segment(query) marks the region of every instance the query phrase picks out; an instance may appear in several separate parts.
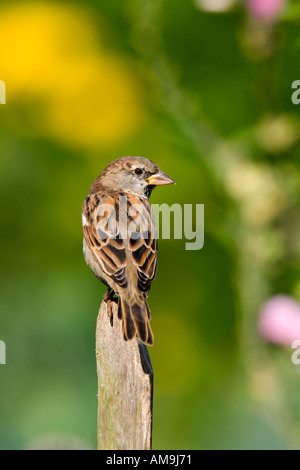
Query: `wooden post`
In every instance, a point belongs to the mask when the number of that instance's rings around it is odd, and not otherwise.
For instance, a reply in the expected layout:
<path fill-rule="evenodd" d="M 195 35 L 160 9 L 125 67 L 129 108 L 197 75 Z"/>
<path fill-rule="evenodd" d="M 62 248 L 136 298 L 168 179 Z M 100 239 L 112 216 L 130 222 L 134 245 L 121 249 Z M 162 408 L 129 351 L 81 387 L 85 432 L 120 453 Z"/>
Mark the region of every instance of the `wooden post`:
<path fill-rule="evenodd" d="M 98 383 L 98 411 L 97 444 L 98 450 L 151 450 L 152 431 L 153 372 L 147 347 L 136 338 L 130 341 L 124 341 L 122 331 L 121 322 L 117 316 L 117 306 L 116 302 L 111 302 L 113 315 L 111 323 L 108 313 L 107 304 L 103 301 L 98 314 L 96 332 L 96 352 Z"/>

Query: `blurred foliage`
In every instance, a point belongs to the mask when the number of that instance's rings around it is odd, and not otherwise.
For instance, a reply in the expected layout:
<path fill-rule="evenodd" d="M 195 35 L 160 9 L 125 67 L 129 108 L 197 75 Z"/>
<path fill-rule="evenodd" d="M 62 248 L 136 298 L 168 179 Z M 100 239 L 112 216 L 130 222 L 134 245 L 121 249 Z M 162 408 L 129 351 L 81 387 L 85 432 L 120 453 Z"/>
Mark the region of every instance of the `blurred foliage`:
<path fill-rule="evenodd" d="M 155 342 L 150 352 L 155 375 L 153 449 L 272 449 L 299 448 L 300 428 L 299 369 L 290 361 L 291 351 L 268 346 L 257 335 L 257 318 L 260 304 L 274 293 L 284 292 L 300 300 L 299 111 L 291 101 L 291 83 L 298 78 L 300 9 L 297 0 L 288 2 L 282 14 L 272 23 L 257 21 L 244 6 L 245 2 L 228 2 L 228 10 L 212 13 L 204 10 L 205 2 L 188 0 L 146 0 L 80 1 L 74 2 L 0 1 L 0 79 L 6 82 L 7 104 L 0 107 L 0 192 L 2 212 L 1 236 L 0 339 L 6 342 L 8 364 L 0 366 L 1 401 L 0 408 L 0 448 L 11 449 L 60 446 L 90 448 L 96 447 L 97 381 L 94 349 L 96 314 L 105 289 L 86 267 L 82 254 L 81 207 L 90 185 L 108 162 L 123 155 L 142 155 L 153 160 L 177 182 L 177 186 L 157 189 L 151 198 L 153 203 L 205 203 L 205 245 L 201 251 L 185 251 L 185 240 L 160 240 L 158 273 L 149 298 Z"/>

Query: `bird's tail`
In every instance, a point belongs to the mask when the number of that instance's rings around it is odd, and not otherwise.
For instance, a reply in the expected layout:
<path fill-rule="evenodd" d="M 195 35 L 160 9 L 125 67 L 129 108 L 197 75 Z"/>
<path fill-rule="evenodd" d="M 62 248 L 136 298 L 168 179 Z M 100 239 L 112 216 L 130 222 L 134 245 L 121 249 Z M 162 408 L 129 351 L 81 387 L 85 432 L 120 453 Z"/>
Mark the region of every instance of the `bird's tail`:
<path fill-rule="evenodd" d="M 140 299 L 134 302 L 130 305 L 125 299 L 120 296 L 118 302 L 118 318 L 122 319 L 122 323 L 123 335 L 125 340 L 131 340 L 136 336 L 144 343 L 149 345 L 153 345 L 154 340 L 152 331 L 150 325 L 150 318 L 151 318 L 149 306 L 144 298 Z"/>

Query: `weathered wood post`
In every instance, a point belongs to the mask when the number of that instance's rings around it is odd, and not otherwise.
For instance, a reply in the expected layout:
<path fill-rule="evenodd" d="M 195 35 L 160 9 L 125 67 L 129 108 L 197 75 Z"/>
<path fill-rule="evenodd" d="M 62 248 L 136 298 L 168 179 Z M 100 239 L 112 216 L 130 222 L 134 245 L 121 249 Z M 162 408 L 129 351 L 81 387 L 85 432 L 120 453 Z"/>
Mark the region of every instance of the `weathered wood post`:
<path fill-rule="evenodd" d="M 151 450 L 152 432 L 153 373 L 147 347 L 136 338 L 130 341 L 124 341 L 122 331 L 121 322 L 117 316 L 117 304 L 112 301 L 112 322 L 109 317 L 106 302 L 102 301 L 97 320 L 96 333 L 96 352 L 98 383 L 98 407 L 97 446 L 98 450 Z"/>

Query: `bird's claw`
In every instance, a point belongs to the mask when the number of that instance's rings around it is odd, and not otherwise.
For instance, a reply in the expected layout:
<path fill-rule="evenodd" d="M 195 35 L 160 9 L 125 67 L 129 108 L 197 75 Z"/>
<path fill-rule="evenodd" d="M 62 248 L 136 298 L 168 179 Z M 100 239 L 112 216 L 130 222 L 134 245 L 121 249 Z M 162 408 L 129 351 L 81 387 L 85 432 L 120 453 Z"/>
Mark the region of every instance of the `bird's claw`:
<path fill-rule="evenodd" d="M 107 311 L 111 326 L 113 326 L 113 317 L 112 302 L 114 302 L 114 292 L 110 287 L 104 295 L 103 298 L 107 306 Z"/>

